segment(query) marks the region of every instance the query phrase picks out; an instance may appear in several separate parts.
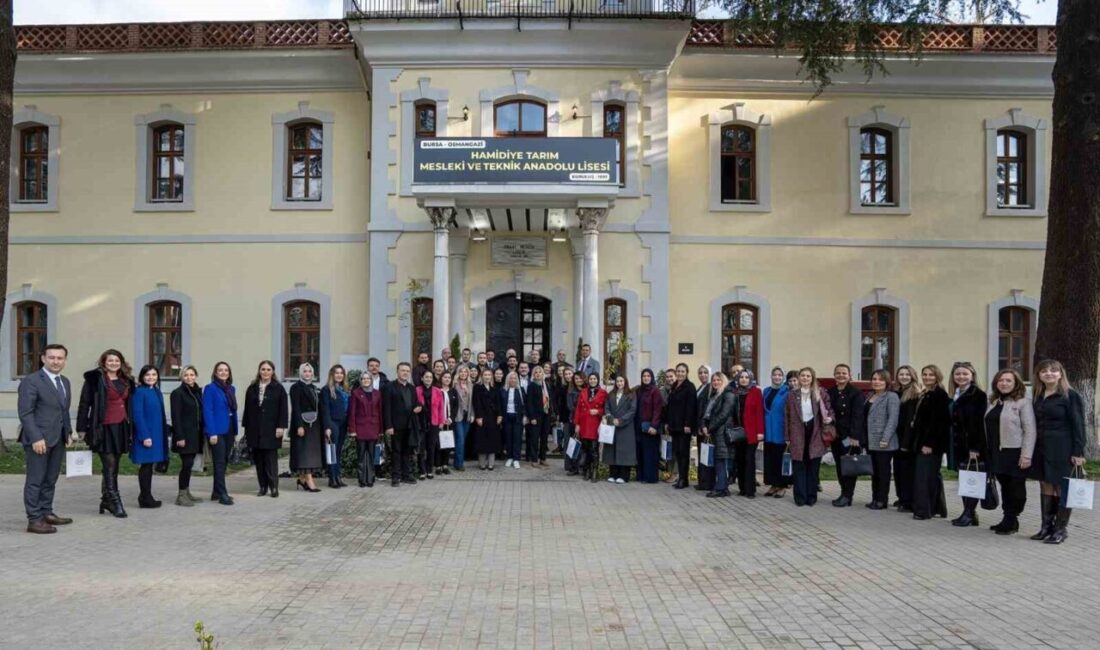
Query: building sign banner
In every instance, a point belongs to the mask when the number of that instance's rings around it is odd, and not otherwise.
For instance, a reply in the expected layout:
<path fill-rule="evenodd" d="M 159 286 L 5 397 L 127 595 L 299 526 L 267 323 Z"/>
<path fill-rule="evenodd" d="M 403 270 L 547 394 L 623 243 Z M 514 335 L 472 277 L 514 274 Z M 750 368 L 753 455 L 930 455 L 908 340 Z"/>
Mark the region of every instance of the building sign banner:
<path fill-rule="evenodd" d="M 618 142 L 614 139 L 585 137 L 522 138 L 428 138 L 418 140 L 415 148 L 413 182 L 420 184 L 495 184 L 524 183 L 617 185 Z"/>
<path fill-rule="evenodd" d="M 547 239 L 535 236 L 529 237 L 508 236 L 500 237 L 494 236 L 491 240 L 491 264 L 495 267 L 531 267 L 542 268 L 547 266 Z"/>

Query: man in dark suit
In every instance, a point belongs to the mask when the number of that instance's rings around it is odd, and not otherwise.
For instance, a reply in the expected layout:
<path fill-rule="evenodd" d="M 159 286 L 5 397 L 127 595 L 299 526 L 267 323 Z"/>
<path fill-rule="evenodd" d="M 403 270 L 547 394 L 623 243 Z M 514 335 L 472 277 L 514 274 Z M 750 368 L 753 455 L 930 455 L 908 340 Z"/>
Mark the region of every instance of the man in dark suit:
<path fill-rule="evenodd" d="M 416 451 L 412 438 L 413 410 L 416 405 L 415 389 L 410 382 L 412 369 L 407 362 L 400 362 L 397 367 L 397 380 L 386 384 L 383 395 L 383 429 L 392 449 L 391 464 L 391 481 L 393 486 L 398 486 L 400 482 L 416 483 L 410 472 L 411 463 Z"/>
<path fill-rule="evenodd" d="M 26 467 L 24 502 L 29 522 L 27 533 L 48 534 L 58 532 L 55 526 L 70 524 L 72 519 L 57 516 L 53 510 L 53 499 L 65 446 L 70 441 L 72 434 L 70 411 L 72 391 L 70 381 L 61 375 L 67 359 L 67 349 L 58 343 L 45 346 L 41 357 L 43 368 L 21 380 L 18 390 L 18 414 L 20 421 L 19 441 L 24 445 Z"/>
<path fill-rule="evenodd" d="M 578 362 L 577 367 L 577 371 L 582 373 L 585 377 L 594 373 L 600 376 L 600 365 L 598 361 L 591 356 L 591 346 L 586 343 L 581 346 L 581 358 Z"/>

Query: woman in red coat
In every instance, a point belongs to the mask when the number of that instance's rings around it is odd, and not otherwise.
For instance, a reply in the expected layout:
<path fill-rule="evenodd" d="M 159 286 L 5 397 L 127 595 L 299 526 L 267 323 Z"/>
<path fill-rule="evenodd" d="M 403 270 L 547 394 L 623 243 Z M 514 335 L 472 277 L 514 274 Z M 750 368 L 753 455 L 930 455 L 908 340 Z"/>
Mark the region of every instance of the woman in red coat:
<path fill-rule="evenodd" d="M 595 483 L 596 478 L 598 427 L 604 414 L 604 409 L 608 394 L 600 386 L 599 374 L 593 373 L 587 377 L 587 387 L 580 392 L 574 416 L 577 434 L 580 439 L 584 453 L 584 477 Z"/>
<path fill-rule="evenodd" d="M 746 433 L 746 439 L 734 443 L 735 472 L 740 496 L 755 498 L 756 488 L 756 451 L 759 443 L 763 441 L 765 431 L 762 392 L 755 384 L 752 372 L 743 369 L 736 377 L 734 392 L 738 397 L 741 423 Z"/>
<path fill-rule="evenodd" d="M 349 435 L 355 438 L 357 454 L 359 487 L 372 487 L 375 481 L 376 472 L 375 461 L 376 448 L 382 431 L 382 391 L 373 389 L 373 376 L 367 371 L 360 376 L 360 384 L 351 393 L 349 398 L 347 426 Z"/>

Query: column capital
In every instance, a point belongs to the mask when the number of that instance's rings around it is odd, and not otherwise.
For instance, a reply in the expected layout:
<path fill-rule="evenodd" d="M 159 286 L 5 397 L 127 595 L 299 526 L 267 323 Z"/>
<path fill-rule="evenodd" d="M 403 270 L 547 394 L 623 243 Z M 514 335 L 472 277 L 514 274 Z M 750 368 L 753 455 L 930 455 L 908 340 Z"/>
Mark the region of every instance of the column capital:
<path fill-rule="evenodd" d="M 434 229 L 437 230 L 445 230 L 451 225 L 456 225 L 456 220 L 457 210 L 452 207 L 426 207 L 425 209 Z"/>
<path fill-rule="evenodd" d="M 576 215 L 583 231 L 586 233 L 594 233 L 599 231 L 606 219 L 608 212 L 608 208 L 576 208 Z"/>

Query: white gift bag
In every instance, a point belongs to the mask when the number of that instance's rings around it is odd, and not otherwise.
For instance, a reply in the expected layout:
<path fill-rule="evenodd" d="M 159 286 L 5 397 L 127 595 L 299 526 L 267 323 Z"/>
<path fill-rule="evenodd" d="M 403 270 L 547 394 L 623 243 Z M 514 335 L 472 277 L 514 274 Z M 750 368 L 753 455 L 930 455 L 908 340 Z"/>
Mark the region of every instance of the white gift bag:
<path fill-rule="evenodd" d="M 192 472 L 200 474 L 204 472 L 204 461 L 203 454 L 196 454 L 192 466 Z"/>
<path fill-rule="evenodd" d="M 606 444 L 614 444 L 616 427 L 614 425 L 606 424 L 600 424 L 598 433 L 599 437 L 599 443 Z"/>
<path fill-rule="evenodd" d="M 451 430 L 440 430 L 439 435 L 440 449 L 454 449 L 455 445 L 454 432 Z"/>
<path fill-rule="evenodd" d="M 699 447 L 699 452 L 700 456 L 699 461 L 703 466 L 712 467 L 714 466 L 714 445 L 707 443 L 701 443 Z"/>
<path fill-rule="evenodd" d="M 574 438 L 570 438 L 567 444 L 566 451 L 566 456 L 570 459 L 575 461 L 579 459 L 580 456 L 581 446 L 578 439 Z"/>
<path fill-rule="evenodd" d="M 663 437 L 660 442 L 660 460 L 671 461 L 673 456 L 672 445 L 671 438 Z"/>
<path fill-rule="evenodd" d="M 88 450 L 81 451 L 66 451 L 66 477 L 87 476 L 92 476 L 92 452 Z"/>
<path fill-rule="evenodd" d="M 987 480 L 987 476 L 985 472 L 966 470 L 959 470 L 959 480 L 958 493 L 960 497 L 967 497 L 979 499 L 984 499 L 986 494 Z"/>
<path fill-rule="evenodd" d="M 1083 471 L 1079 466 L 1075 466 L 1070 477 L 1066 477 L 1063 481 L 1062 488 L 1066 508 L 1073 509 L 1093 509 L 1094 493 L 1094 483 L 1086 479 Z"/>
<path fill-rule="evenodd" d="M 338 464 L 339 461 L 337 453 L 337 449 L 335 443 L 328 443 L 325 445 L 326 453 L 326 464 L 331 465 Z"/>

